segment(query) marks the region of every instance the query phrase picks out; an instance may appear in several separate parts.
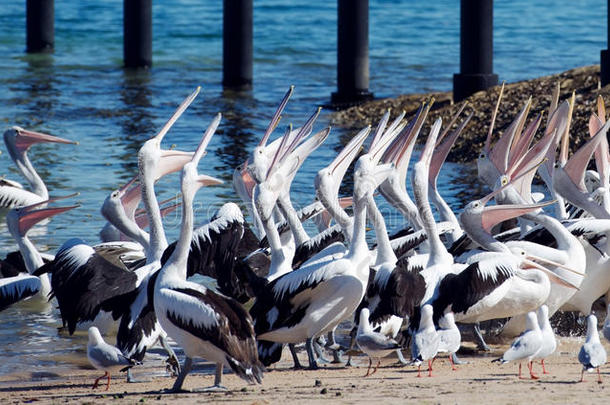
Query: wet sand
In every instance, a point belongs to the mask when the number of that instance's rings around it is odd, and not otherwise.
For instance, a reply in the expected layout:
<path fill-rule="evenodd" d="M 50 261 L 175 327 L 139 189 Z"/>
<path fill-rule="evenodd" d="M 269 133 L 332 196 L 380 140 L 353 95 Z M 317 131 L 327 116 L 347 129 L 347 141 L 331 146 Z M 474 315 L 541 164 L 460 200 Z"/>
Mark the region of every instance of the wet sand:
<path fill-rule="evenodd" d="M 597 375 L 585 373 L 585 382 L 578 383 L 581 367 L 576 357 L 584 338 L 561 338 L 556 352 L 545 362 L 551 374 L 542 375 L 540 366 L 536 364 L 534 370 L 540 377 L 539 381 L 529 379 L 525 362 L 523 366 L 525 380 L 517 379 L 518 363 L 501 364 L 490 361 L 501 355 L 507 345 L 494 345 L 492 353 L 477 352 L 470 342 L 463 343 L 459 356 L 470 363 L 459 366 L 457 371 L 452 371 L 446 356 L 442 355 L 434 362 L 433 377 L 422 371 L 422 377 L 417 379 L 417 368 L 412 366 L 397 366 L 395 358 L 385 358 L 375 375 L 363 378 L 369 361 L 365 356 L 355 356 L 355 367 L 346 368 L 342 365 L 326 364 L 316 371 L 291 369 L 290 355 L 286 350 L 281 362 L 268 370 L 261 385 L 249 385 L 231 373 L 223 374 L 223 384 L 228 388 L 228 392 L 216 393 L 194 392 L 179 394 L 166 394 L 161 391 L 171 387 L 174 380 L 165 373 L 162 359 L 158 356 L 151 360 L 147 358 L 144 366 L 134 369 L 134 375 L 149 378 L 148 382 L 126 384 L 124 375 L 113 377 L 109 391 L 105 391 L 105 379 L 101 380 L 102 385 L 95 391 L 91 389 L 93 381 L 103 373 L 86 368 L 86 361 L 72 372 L 56 375 L 50 370 L 46 373 L 0 376 L 0 403 L 161 403 L 177 403 L 270 404 L 296 404 L 330 402 L 335 403 L 397 403 L 395 401 L 425 403 L 483 403 L 506 404 L 530 402 L 541 403 L 599 403 L 610 396 L 610 366 L 601 367 L 603 384 L 597 384 Z M 195 363 L 195 371 L 186 378 L 185 389 L 200 390 L 213 384 L 213 365 L 200 361 Z M 306 357 L 302 350 L 300 355 L 304 365 Z M 604 342 L 607 351 L 610 346 Z"/>

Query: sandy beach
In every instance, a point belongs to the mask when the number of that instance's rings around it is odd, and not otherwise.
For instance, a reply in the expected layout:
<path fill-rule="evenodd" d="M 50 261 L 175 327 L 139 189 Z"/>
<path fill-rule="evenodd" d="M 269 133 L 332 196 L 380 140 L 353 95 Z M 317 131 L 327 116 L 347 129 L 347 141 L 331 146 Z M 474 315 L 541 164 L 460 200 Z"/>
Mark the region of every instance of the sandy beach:
<path fill-rule="evenodd" d="M 541 379 L 530 380 L 525 363 L 523 368 L 526 379 L 517 379 L 518 363 L 498 364 L 490 361 L 501 355 L 507 345 L 493 345 L 494 351 L 490 353 L 477 352 L 470 342 L 463 343 L 460 353 L 461 358 L 469 362 L 452 372 L 446 356 L 439 357 L 434 364 L 433 377 L 428 377 L 424 371 L 421 378 L 417 378 L 417 368 L 412 366 L 397 366 L 395 358 L 389 357 L 383 360 L 381 366 L 374 375 L 364 378 L 368 362 L 365 356 L 355 356 L 355 366 L 347 368 L 342 365 L 326 364 L 316 371 L 291 369 L 290 355 L 286 350 L 280 362 L 268 370 L 261 385 L 248 385 L 231 373 L 224 373 L 223 384 L 228 388 L 228 392 L 214 393 L 196 392 L 213 384 L 213 365 L 198 360 L 194 372 L 186 378 L 185 388 L 194 392 L 167 394 L 161 391 L 171 387 L 174 379 L 164 374 L 162 359 L 147 361 L 145 366 L 135 369 L 135 375 L 144 373 L 150 381 L 126 384 L 124 375 L 114 376 L 108 392 L 103 384 L 95 390 L 90 389 L 95 378 L 102 374 L 96 370 L 80 368 L 66 374 L 54 375 L 52 369 L 47 373 L 0 376 L 0 403 L 7 403 L 160 403 L 177 403 L 276 404 L 283 403 L 298 404 L 327 402 L 338 403 L 396 403 L 396 399 L 402 402 L 433 403 L 481 403 L 508 404 L 534 401 L 538 403 L 597 403 L 608 398 L 608 387 L 610 383 L 610 367 L 601 367 L 603 384 L 598 384 L 596 374 L 585 374 L 585 382 L 578 383 L 581 368 L 576 357 L 584 337 L 565 337 L 560 339 L 557 351 L 545 361 L 550 374 L 542 375 L 539 364 L 534 369 Z M 300 352 L 302 360 L 306 359 L 304 351 Z M 610 346 L 604 342 L 607 351 Z"/>

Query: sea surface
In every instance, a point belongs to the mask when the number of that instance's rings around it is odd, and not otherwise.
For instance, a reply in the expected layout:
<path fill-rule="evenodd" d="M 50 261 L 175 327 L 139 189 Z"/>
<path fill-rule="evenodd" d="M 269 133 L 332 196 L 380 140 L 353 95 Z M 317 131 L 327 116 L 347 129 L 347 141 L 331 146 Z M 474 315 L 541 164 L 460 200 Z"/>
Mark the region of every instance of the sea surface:
<path fill-rule="evenodd" d="M 255 0 L 254 8 L 254 90 L 240 93 L 222 90 L 222 1 L 155 0 L 153 8 L 154 66 L 148 71 L 127 71 L 122 68 L 122 0 L 92 0 L 84 2 L 55 2 L 55 52 L 50 55 L 25 55 L 25 1 L 5 1 L 0 8 L 0 119 L 4 127 L 17 125 L 78 141 L 79 145 L 36 145 L 28 152 L 34 166 L 45 180 L 52 195 L 66 195 L 77 191 L 81 194 L 68 202 L 82 205 L 31 231 L 32 238 L 39 250 L 53 253 L 67 238 L 78 237 L 95 244 L 99 239 L 98 232 L 105 222 L 98 211 L 105 196 L 137 173 L 136 153 L 141 144 L 156 133 L 178 105 L 197 86 L 203 86 L 200 96 L 166 136 L 164 143 L 183 150 L 193 150 L 215 113 L 222 112 L 223 120 L 200 166 L 200 171 L 224 179 L 226 184 L 201 190 L 197 196 L 197 221 L 202 224 L 223 201 L 238 201 L 230 182 L 233 168 L 244 161 L 261 136 L 280 99 L 291 84 L 297 86 L 280 125 L 303 123 L 318 105 L 326 104 L 336 87 L 336 1 Z M 370 0 L 370 89 L 379 98 L 406 93 L 451 90 L 453 74 L 459 71 L 459 1 Z M 599 63 L 599 51 L 606 48 L 606 1 L 597 0 L 517 0 L 495 2 L 494 69 L 502 81 L 517 81 L 554 73 L 584 65 Z M 17 373 L 38 376 L 83 364 L 85 336 L 69 337 L 58 335 L 59 315 L 55 309 L 44 315 L 25 303 L 0 312 L 0 376 Z M 306 161 L 293 183 L 292 197 L 298 207 L 313 199 L 313 177 L 318 170 L 329 163 L 353 132 L 334 127 L 325 145 Z M 470 166 L 446 164 L 439 180 L 439 189 L 456 211 L 480 191 Z M 161 200 L 178 195 L 179 185 L 176 174 L 161 181 L 156 189 Z M 6 152 L 0 156 L 0 175 L 23 182 Z M 0 229 L 0 255 L 17 248 L 5 226 Z M 178 236 L 179 212 L 166 221 L 170 241 Z M 383 207 L 391 231 L 404 224 L 393 210 Z M 329 112 L 324 111 L 314 128 L 321 129 L 329 123 Z"/>

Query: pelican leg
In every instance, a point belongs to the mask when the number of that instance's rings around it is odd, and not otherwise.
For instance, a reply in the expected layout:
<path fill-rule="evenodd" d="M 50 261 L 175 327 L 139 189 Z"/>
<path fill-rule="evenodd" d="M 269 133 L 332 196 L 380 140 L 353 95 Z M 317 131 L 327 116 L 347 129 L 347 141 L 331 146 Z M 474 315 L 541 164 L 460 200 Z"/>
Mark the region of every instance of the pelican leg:
<path fill-rule="evenodd" d="M 315 370 L 319 368 L 316 359 L 314 355 L 313 343 L 313 339 L 309 337 L 306 341 L 306 350 L 308 355 L 309 363 L 309 369 L 311 370 Z"/>
<path fill-rule="evenodd" d="M 432 377 L 432 361 L 430 358 L 428 361 L 428 377 Z"/>
<path fill-rule="evenodd" d="M 323 345 L 319 343 L 317 339 L 316 339 L 312 341 L 312 345 L 316 355 L 321 362 L 325 363 L 329 363 L 330 361 L 325 357 L 324 356 L 323 349 Z"/>
<path fill-rule="evenodd" d="M 109 390 L 110 382 L 111 377 L 109 372 L 106 372 L 107 380 L 107 384 L 106 391 L 108 391 Z"/>
<path fill-rule="evenodd" d="M 223 364 L 221 363 L 217 363 L 216 365 L 215 376 L 214 385 L 210 387 L 205 388 L 201 391 L 206 392 L 223 392 L 228 390 L 226 387 L 221 385 L 221 382 L 223 370 Z"/>
<path fill-rule="evenodd" d="M 398 358 L 399 363 L 403 365 L 407 365 L 410 364 L 404 357 L 400 349 L 396 349 L 396 353 Z"/>
<path fill-rule="evenodd" d="M 474 333 L 477 340 L 477 345 L 479 350 L 487 351 L 491 351 L 491 349 L 486 343 L 481 333 L 480 326 L 480 325 L 477 321 L 473 326 Z"/>
<path fill-rule="evenodd" d="M 333 358 L 331 363 L 336 364 L 344 363 L 341 357 L 341 349 L 340 345 L 336 343 L 335 336 L 335 329 L 327 333 L 327 344 L 324 346 L 332 351 Z"/>
<path fill-rule="evenodd" d="M 304 368 L 303 367 L 300 362 L 297 355 L 296 350 L 295 344 L 291 343 L 289 344 L 288 344 L 291 355 L 293 359 L 294 365 L 294 367 L 292 367 L 296 370 Z"/>
<path fill-rule="evenodd" d="M 357 331 L 357 328 L 353 328 L 350 332 L 350 342 L 348 352 L 348 359 L 346 363 L 345 364 L 346 368 L 352 366 L 351 359 L 352 361 L 352 356 L 351 352 L 354 348 Z"/>
<path fill-rule="evenodd" d="M 584 367 L 581 371 L 581 377 L 579 381 L 579 382 L 583 382 L 584 380 Z"/>
<path fill-rule="evenodd" d="M 172 376 L 176 376 L 179 375 L 181 370 L 179 361 L 175 353 L 167 341 L 166 337 L 160 335 L 159 342 L 164 349 L 168 353 L 168 357 L 166 360 L 166 370 L 171 373 Z"/>
<path fill-rule="evenodd" d="M 369 366 L 368 366 L 366 374 L 365 373 L 364 377 L 368 377 L 369 375 L 372 363 L 372 360 L 369 356 Z"/>
<path fill-rule="evenodd" d="M 457 354 L 456 353 L 452 353 L 450 357 L 453 364 L 459 365 L 468 364 L 468 361 L 464 361 L 458 358 Z"/>
<path fill-rule="evenodd" d="M 192 367 L 192 358 L 188 357 L 186 357 L 182 368 L 179 375 L 178 375 L 172 388 L 169 392 L 174 393 L 183 391 L 182 386 L 186 376 L 190 371 Z"/>

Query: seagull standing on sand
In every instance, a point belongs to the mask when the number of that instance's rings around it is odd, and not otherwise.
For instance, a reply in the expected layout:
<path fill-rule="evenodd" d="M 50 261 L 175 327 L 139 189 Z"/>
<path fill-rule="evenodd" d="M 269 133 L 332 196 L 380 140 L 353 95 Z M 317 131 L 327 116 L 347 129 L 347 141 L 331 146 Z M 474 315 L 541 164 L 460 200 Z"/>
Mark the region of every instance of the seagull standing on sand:
<path fill-rule="evenodd" d="M 415 334 L 412 341 L 412 364 L 417 365 L 418 367 L 418 377 L 422 377 L 420 371 L 422 362 L 428 360 L 428 376 L 432 377 L 432 362 L 438 351 L 440 344 L 440 338 L 434 326 L 433 319 L 433 310 L 431 305 L 427 304 L 421 308 L 421 317 L 418 331 Z"/>
<path fill-rule="evenodd" d="M 142 364 L 124 356 L 119 349 L 105 342 L 100 333 L 97 327 L 90 327 L 88 331 L 88 335 L 87 356 L 90 362 L 96 369 L 103 370 L 106 374 L 96 379 L 92 388 L 95 389 L 98 385 L 99 380 L 104 377 L 107 377 L 107 383 L 106 390 L 109 389 L 111 374 L 113 372 L 125 371 L 137 364 Z"/>
<path fill-rule="evenodd" d="M 360 313 L 360 318 L 356 340 L 356 342 L 361 350 L 369 356 L 369 365 L 364 378 L 375 373 L 380 363 L 380 358 L 384 357 L 400 349 L 400 345 L 393 339 L 381 333 L 374 331 L 369 322 L 369 308 L 363 308 Z M 370 373 L 372 362 L 372 358 L 377 358 L 377 363 L 372 373 Z"/>
<path fill-rule="evenodd" d="M 585 342 L 581 348 L 578 357 L 579 361 L 583 366 L 580 382 L 584 382 L 584 371 L 592 372 L 594 368 L 597 369 L 598 379 L 598 383 L 602 383 L 599 368 L 600 366 L 606 363 L 607 356 L 605 350 L 600 341 L 597 326 L 597 319 L 594 314 L 587 317 L 587 336 Z"/>
<path fill-rule="evenodd" d="M 537 320 L 536 313 L 532 311 L 527 313 L 526 320 L 526 330 L 513 342 L 511 346 L 500 359 L 491 360 L 494 362 L 499 361 L 503 364 L 510 361 L 527 359 L 528 363 L 528 368 L 532 379 L 536 379 L 540 378 L 532 373 L 532 361 L 542 347 L 543 336 Z M 519 366 L 519 378 L 521 379 L 521 373 L 522 365 L 520 361 Z"/>
<path fill-rule="evenodd" d="M 440 353 L 449 353 L 449 360 L 454 371 L 456 370 L 453 360 L 453 355 L 459 350 L 461 343 L 461 335 L 455 321 L 453 312 L 448 312 L 439 319 L 439 328 L 437 331 L 440 341 L 438 351 Z"/>
<path fill-rule="evenodd" d="M 538 320 L 538 324 L 541 330 L 542 336 L 542 345 L 540 350 L 533 359 L 541 359 L 543 374 L 550 374 L 545 370 L 544 359 L 552 354 L 556 350 L 557 344 L 554 332 L 550 324 L 548 316 L 548 307 L 543 304 L 538 310 L 537 314 Z"/>

